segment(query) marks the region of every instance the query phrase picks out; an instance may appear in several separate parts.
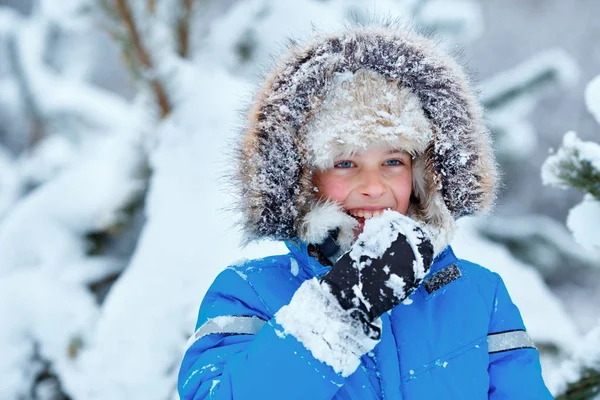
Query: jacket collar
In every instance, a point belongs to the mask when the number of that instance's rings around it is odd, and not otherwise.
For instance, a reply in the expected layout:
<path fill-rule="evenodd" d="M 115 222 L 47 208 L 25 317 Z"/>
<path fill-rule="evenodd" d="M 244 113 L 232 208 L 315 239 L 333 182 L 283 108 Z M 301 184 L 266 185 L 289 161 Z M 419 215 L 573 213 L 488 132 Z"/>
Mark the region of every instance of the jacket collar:
<path fill-rule="evenodd" d="M 430 269 L 429 274 L 432 274 L 451 264 L 454 264 L 458 262 L 458 258 L 455 255 L 451 247 L 449 245 L 436 256 Z"/>
<path fill-rule="evenodd" d="M 324 274 L 330 270 L 331 266 L 326 266 L 322 264 L 315 258 L 309 255 L 308 248 L 307 244 L 299 240 L 290 240 L 285 242 L 286 246 L 290 251 L 291 255 L 296 258 L 303 267 L 308 271 L 311 276 L 319 276 Z"/>

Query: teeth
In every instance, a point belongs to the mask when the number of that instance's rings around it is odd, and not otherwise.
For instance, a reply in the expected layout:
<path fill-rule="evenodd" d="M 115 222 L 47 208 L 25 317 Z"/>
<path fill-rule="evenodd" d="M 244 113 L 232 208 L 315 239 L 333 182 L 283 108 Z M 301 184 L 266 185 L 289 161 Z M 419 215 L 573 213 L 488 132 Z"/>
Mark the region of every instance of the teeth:
<path fill-rule="evenodd" d="M 360 210 L 355 212 L 351 213 L 353 216 L 363 218 L 366 220 L 371 218 L 374 217 L 380 216 L 383 212 L 385 210 L 379 210 L 371 212 L 369 211 Z"/>

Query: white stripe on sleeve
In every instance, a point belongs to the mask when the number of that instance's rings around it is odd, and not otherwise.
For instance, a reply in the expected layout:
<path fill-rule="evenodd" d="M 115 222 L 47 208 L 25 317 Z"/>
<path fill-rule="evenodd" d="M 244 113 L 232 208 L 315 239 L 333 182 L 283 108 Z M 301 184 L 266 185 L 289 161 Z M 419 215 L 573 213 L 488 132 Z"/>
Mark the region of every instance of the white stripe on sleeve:
<path fill-rule="evenodd" d="M 198 340 L 207 335 L 214 334 L 256 334 L 264 325 L 266 321 L 258 317 L 252 316 L 219 316 L 209 320 L 199 327 L 193 335 L 189 338 L 187 347 L 189 347 Z"/>
<path fill-rule="evenodd" d="M 511 331 L 496 333 L 488 335 L 487 342 L 488 340 L 488 353 L 494 353 L 518 349 L 525 348 L 536 348 L 533 342 L 526 331 L 520 330 Z"/>

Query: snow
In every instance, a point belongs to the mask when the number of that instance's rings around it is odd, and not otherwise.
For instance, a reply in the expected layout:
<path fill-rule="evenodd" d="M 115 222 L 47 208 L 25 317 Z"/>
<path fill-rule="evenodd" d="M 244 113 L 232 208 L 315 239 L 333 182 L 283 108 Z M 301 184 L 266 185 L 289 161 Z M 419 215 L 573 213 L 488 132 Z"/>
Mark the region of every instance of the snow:
<path fill-rule="evenodd" d="M 581 174 L 585 173 L 585 179 L 591 179 L 600 177 L 600 144 L 593 142 L 588 142 L 580 140 L 575 132 L 571 131 L 564 135 L 562 144 L 556 153 L 549 156 L 542 167 L 542 180 L 544 184 L 562 188 L 569 188 L 572 184 Z M 567 225 L 577 242 L 587 249 L 600 255 L 600 236 L 596 234 L 595 229 L 600 221 L 600 198 L 591 189 L 580 204 L 570 210 L 567 220 Z M 587 84 L 585 95 L 585 99 L 588 109 L 600 124 L 600 75 Z M 597 181 L 594 187 L 598 187 Z"/>
<path fill-rule="evenodd" d="M 595 199 L 591 195 L 587 195 L 582 202 L 570 210 L 567 219 L 567 225 L 573 234 L 576 241 L 588 250 L 600 255 L 600 236 L 597 231 L 600 220 L 600 200 Z"/>
<path fill-rule="evenodd" d="M 292 274 L 292 275 L 297 276 L 299 272 L 299 266 L 297 262 L 294 258 L 290 258 L 290 270 Z"/>
<path fill-rule="evenodd" d="M 31 152 L 28 157 L 19 159 L 16 166 L 25 179 L 38 185 L 48 181 L 57 175 L 74 161 L 79 155 L 80 149 L 70 140 L 64 136 L 52 135 L 43 138 Z"/>
<path fill-rule="evenodd" d="M 310 33 L 312 24 L 317 26 L 339 21 L 341 16 L 340 4 L 339 0 L 326 4 L 310 0 L 300 0 L 292 2 L 286 2 L 267 0 L 251 0 L 242 2 L 237 2 L 226 15 L 210 25 L 210 34 L 203 44 L 202 54 L 209 59 L 214 60 L 231 72 L 241 74 L 247 77 L 257 73 L 259 68 L 268 62 L 269 58 L 280 50 L 285 39 L 292 34 L 302 37 Z M 250 60 L 240 53 L 242 48 L 248 49 Z"/>
<path fill-rule="evenodd" d="M 344 21 L 353 20 L 363 23 L 375 20 L 394 19 L 411 20 L 420 25 L 426 30 L 439 32 L 443 36 L 449 39 L 447 46 L 476 38 L 481 32 L 483 21 L 480 8 L 476 2 L 467 0 L 441 0 L 426 2 L 410 0 L 397 1 L 393 0 L 378 0 L 374 2 L 366 2 L 362 0 L 330 0 L 326 2 L 311 0 L 296 0 L 292 2 L 284 2 L 276 0 L 250 0 L 235 3 L 226 15 L 211 24 L 208 35 L 201 45 L 202 56 L 210 58 L 233 74 L 250 78 L 264 72 L 273 56 L 280 53 L 289 37 L 299 40 L 306 38 L 315 29 L 322 31 L 334 30 L 344 25 Z"/>
<path fill-rule="evenodd" d="M 143 153 L 137 137 L 123 132 L 102 145 L 94 155 L 89 155 L 76 166 L 66 171 L 46 185 L 33 192 L 17 205 L 13 209 L 0 226 L 0 274 L 4 275 L 25 267 L 41 267 L 53 270 L 62 275 L 68 273 L 73 261 L 74 266 L 81 262 L 87 248 L 86 242 L 80 236 L 88 232 L 100 231 L 104 228 L 118 223 L 122 217 L 117 211 L 120 207 L 133 201 L 140 193 L 142 186 L 141 177 L 143 165 Z M 76 196 L 70 196 L 75 190 Z"/>
<path fill-rule="evenodd" d="M 92 6 L 92 2 L 89 0 L 66 0 L 61 1 L 51 0 L 40 0 L 37 5 L 38 12 L 46 17 L 52 22 L 60 25 L 61 27 L 75 29 L 88 21 L 83 20 L 89 12 L 89 10 Z"/>
<path fill-rule="evenodd" d="M 402 1 L 382 0 L 367 4 L 361 0 L 333 0 L 325 2 L 310 0 L 298 0 L 291 2 L 284 2 L 276 0 L 251 0 L 236 3 L 226 15 L 211 24 L 209 34 L 202 46 L 202 54 L 218 63 L 232 73 L 246 77 L 253 77 L 262 72 L 270 62 L 271 57 L 281 52 L 287 38 L 292 37 L 297 40 L 308 37 L 314 29 L 325 30 L 334 30 L 344 25 L 344 21 L 353 15 L 361 21 L 392 16 L 406 16 L 411 14 L 412 9 Z"/>
<path fill-rule="evenodd" d="M 53 371 L 61 376 L 65 385 L 76 379 L 78 343 L 86 344 L 86 340 L 90 335 L 99 310 L 91 293 L 79 285 L 66 282 L 46 271 L 31 270 L 0 278 L 0 341 L 2 348 L 2 356 L 0 360 L 0 374 L 2 378 L 2 398 L 8 399 L 27 398 L 31 381 L 43 367 L 43 362 L 51 359 Z"/>
<path fill-rule="evenodd" d="M 585 99 L 586 105 L 589 111 L 600 125 L 600 74 L 590 82 L 588 84 L 585 91 Z"/>
<path fill-rule="evenodd" d="M 575 133 L 571 131 L 565 134 L 562 145 L 556 153 L 548 157 L 542 168 L 542 179 L 544 184 L 562 188 L 570 188 L 570 179 L 575 179 L 584 165 L 591 169 L 590 176 L 600 176 L 600 144 L 580 140 Z M 600 240 L 594 230 L 598 225 L 596 221 L 600 221 L 600 200 L 587 194 L 582 203 L 571 210 L 568 217 L 567 225 L 573 234 L 576 241 L 589 250 L 596 251 L 600 248 Z"/>
<path fill-rule="evenodd" d="M 454 42 L 468 42 L 477 38 L 482 34 L 484 26 L 481 7 L 479 4 L 466 0 L 432 0 L 422 3 L 417 15 L 421 23 L 433 27 L 446 38 L 450 38 Z"/>
<path fill-rule="evenodd" d="M 562 145 L 556 153 L 548 157 L 542 168 L 542 180 L 545 185 L 551 185 L 562 188 L 566 188 L 570 187 L 569 183 L 562 177 L 562 174 L 576 174 L 576 171 L 565 171 L 561 166 L 571 164 L 577 167 L 586 161 L 595 170 L 600 171 L 600 144 L 580 140 L 575 132 L 571 131 L 564 135 Z"/>
<path fill-rule="evenodd" d="M 29 20 L 24 21 L 16 30 L 16 49 L 19 56 L 18 61 L 30 88 L 33 101 L 41 114 L 49 118 L 58 118 L 66 116 L 98 130 L 110 130 L 126 124 L 128 105 L 123 99 L 107 91 L 80 81 L 75 77 L 57 73 L 44 62 L 43 55 L 51 27 L 43 15 L 38 15 Z"/>
<path fill-rule="evenodd" d="M 21 192 L 19 172 L 15 166 L 14 161 L 6 149 L 0 146 L 0 221 L 1 221 L 12 205 L 17 201 L 20 196 Z"/>
<path fill-rule="evenodd" d="M 275 315 L 275 321 L 284 328 L 284 337 L 290 333 L 309 350 L 315 358 L 329 365 L 338 373 L 345 377 L 351 375 L 358 367 L 360 363 L 360 357 L 373 349 L 379 340 L 368 337 L 364 332 L 363 323 L 341 307 L 326 285 L 321 285 L 317 279 L 313 278 L 304 282 L 295 293 L 289 304 L 281 308 Z M 381 330 L 381 319 L 377 319 L 372 323 Z"/>
<path fill-rule="evenodd" d="M 583 369 L 592 369 L 597 371 L 600 367 L 600 320 L 596 328 L 587 333 L 580 341 L 569 359 L 562 363 L 556 370 L 552 371 L 553 375 L 551 381 L 551 388 L 553 393 L 561 393 L 567 388 L 567 384 L 577 382 L 582 376 Z"/>
<path fill-rule="evenodd" d="M 167 396 L 172 387 L 187 337 L 191 335 L 200 302 L 206 290 L 220 271 L 237 259 L 286 252 L 282 244 L 265 243 L 248 249 L 243 253 L 238 249 L 241 239 L 238 232 L 231 229 L 235 224 L 235 215 L 225 211 L 225 207 L 233 201 L 224 192 L 220 173 L 227 160 L 226 146 L 232 134 L 241 95 L 249 89 L 244 83 L 220 71 L 182 65 L 179 74 L 190 74 L 184 79 L 189 84 L 180 95 L 186 99 L 155 134 L 160 141 L 151 158 L 153 173 L 147 200 L 147 221 L 136 251 L 127 269 L 109 293 L 96 326 L 93 345 L 82 356 L 82 364 L 86 373 L 81 382 L 95 381 L 97 385 L 77 388 L 81 398 L 94 399 L 121 398 L 151 398 Z M 165 366 L 172 366 L 173 374 L 165 374 Z M 121 356 L 126 347 L 127 359 Z M 117 365 L 113 364 L 115 359 L 123 360 Z"/>
<path fill-rule="evenodd" d="M 393 290 L 393 293 L 396 298 L 405 298 L 405 288 L 406 284 L 403 278 L 395 274 L 391 274 L 389 278 L 385 283 L 385 285 Z"/>

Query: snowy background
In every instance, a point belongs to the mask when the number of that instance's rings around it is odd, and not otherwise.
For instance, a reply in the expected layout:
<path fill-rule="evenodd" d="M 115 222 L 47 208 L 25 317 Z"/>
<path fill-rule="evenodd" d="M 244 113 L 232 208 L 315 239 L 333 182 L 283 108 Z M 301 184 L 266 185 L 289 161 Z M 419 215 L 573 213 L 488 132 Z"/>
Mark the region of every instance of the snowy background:
<path fill-rule="evenodd" d="M 225 174 L 232 169 L 230 149 L 242 123 L 241 113 L 251 99 L 255 83 L 289 36 L 304 38 L 314 26 L 330 30 L 350 20 L 367 21 L 373 17 L 404 18 L 445 38 L 447 51 L 459 53 L 478 83 L 496 143 L 504 183 L 496 211 L 484 219 L 462 219 L 454 247 L 457 254 L 501 273 L 541 353 L 546 381 L 555 395 L 563 392 L 569 384 L 600 370 L 600 145 L 600 25 L 598 0 L 515 0 L 111 0 L 0 0 L 0 355 L 0 399 L 175 399 L 177 369 L 204 293 L 218 272 L 235 261 L 285 251 L 281 243 L 258 243 L 241 250 Z"/>

